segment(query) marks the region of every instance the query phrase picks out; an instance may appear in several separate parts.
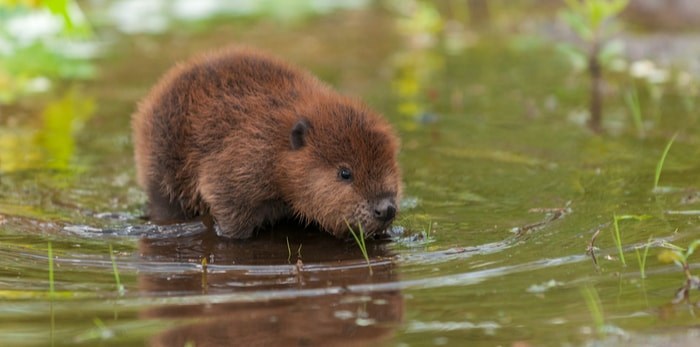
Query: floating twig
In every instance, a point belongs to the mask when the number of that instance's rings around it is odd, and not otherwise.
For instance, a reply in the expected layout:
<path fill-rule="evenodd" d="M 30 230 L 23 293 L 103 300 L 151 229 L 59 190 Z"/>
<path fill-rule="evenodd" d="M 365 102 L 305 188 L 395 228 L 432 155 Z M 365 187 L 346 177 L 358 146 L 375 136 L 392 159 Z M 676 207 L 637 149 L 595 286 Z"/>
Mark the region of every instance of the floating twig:
<path fill-rule="evenodd" d="M 511 231 L 515 233 L 519 237 L 534 231 L 540 230 L 549 224 L 564 217 L 566 215 L 573 211 L 570 207 L 570 200 L 564 207 L 552 208 L 532 208 L 527 212 L 534 213 L 545 213 L 546 215 L 544 220 L 539 222 L 534 223 L 519 227 L 512 228 Z"/>
<path fill-rule="evenodd" d="M 587 247 L 586 252 L 587 254 L 591 255 L 593 261 L 596 266 L 598 266 L 597 258 L 596 257 L 595 252 L 595 248 L 594 244 L 596 240 L 602 229 L 602 228 L 599 227 L 594 233 L 592 236 L 590 241 Z"/>

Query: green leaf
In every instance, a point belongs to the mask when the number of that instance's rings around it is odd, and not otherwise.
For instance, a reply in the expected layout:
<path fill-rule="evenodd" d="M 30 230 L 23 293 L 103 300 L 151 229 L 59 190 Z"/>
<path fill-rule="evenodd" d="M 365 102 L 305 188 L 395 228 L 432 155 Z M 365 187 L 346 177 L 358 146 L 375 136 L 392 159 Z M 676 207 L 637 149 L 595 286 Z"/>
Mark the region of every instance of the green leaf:
<path fill-rule="evenodd" d="M 670 250 L 662 250 L 658 255 L 658 260 L 662 263 L 671 263 L 682 264 L 685 260 L 683 255 L 676 251 Z"/>
<path fill-rule="evenodd" d="M 593 36 L 593 32 L 590 27 L 587 23 L 586 20 L 580 13 L 569 10 L 565 10 L 560 13 L 561 19 L 581 38 L 586 41 L 592 40 Z"/>
<path fill-rule="evenodd" d="M 604 13 L 604 5 L 601 0 L 590 0 L 586 2 L 588 5 L 588 20 L 593 30 L 597 30 L 601 26 L 602 22 L 605 18 Z"/>
<path fill-rule="evenodd" d="M 613 40 L 604 44 L 601 48 L 598 54 L 599 61 L 606 66 L 610 64 L 613 60 L 619 58 L 623 56 L 625 45 L 621 40 Z"/>
<path fill-rule="evenodd" d="M 696 249 L 696 248 L 700 246 L 700 239 L 696 240 L 694 240 L 689 246 L 686 252 L 686 259 L 692 255 Z"/>
<path fill-rule="evenodd" d="M 74 23 L 70 15 L 69 10 L 69 0 L 44 0 L 45 6 L 53 13 L 59 15 L 63 18 L 65 25 L 66 23 L 66 28 L 70 29 L 74 29 Z"/>
<path fill-rule="evenodd" d="M 658 188 L 658 183 L 660 178 L 661 172 L 663 168 L 665 160 L 675 139 L 676 139 L 677 133 L 669 140 L 663 152 L 661 157 L 658 162 L 656 167 L 655 174 L 653 190 L 656 191 Z"/>

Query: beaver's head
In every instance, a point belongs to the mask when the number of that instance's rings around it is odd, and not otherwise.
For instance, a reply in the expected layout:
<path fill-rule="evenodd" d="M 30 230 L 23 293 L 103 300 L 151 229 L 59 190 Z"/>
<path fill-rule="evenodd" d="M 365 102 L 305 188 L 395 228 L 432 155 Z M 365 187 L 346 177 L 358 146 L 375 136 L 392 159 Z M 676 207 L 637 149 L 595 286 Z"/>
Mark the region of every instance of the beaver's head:
<path fill-rule="evenodd" d="M 384 230 L 391 224 L 398 212 L 398 205 L 401 192 L 401 174 L 397 163 L 398 141 L 389 124 L 378 115 L 359 104 L 348 102 L 322 105 L 313 109 L 316 113 L 300 116 L 289 130 L 289 149 L 282 161 L 278 174 L 282 183 L 280 189 L 294 212 L 301 220 L 318 223 L 321 227 L 338 237 L 346 237 L 349 231 L 348 224 L 357 232 L 360 225 L 368 236 Z"/>

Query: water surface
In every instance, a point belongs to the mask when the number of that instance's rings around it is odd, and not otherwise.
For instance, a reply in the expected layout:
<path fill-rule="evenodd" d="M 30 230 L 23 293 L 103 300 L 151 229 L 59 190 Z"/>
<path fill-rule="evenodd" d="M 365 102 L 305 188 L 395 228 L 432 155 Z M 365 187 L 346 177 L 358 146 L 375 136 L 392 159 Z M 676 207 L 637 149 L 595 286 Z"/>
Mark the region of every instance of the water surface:
<path fill-rule="evenodd" d="M 606 135 L 594 135 L 580 123 L 587 104 L 586 74 L 575 73 L 540 28 L 523 33 L 478 26 L 463 30 L 462 46 L 420 43 L 415 33 L 401 25 L 402 16 L 385 8 L 366 7 L 297 19 L 241 16 L 171 26 L 156 34 L 123 34 L 108 25 L 101 34 L 113 41 L 96 63 L 99 75 L 89 82 L 67 81 L 47 93 L 3 107 L 0 126 L 0 339 L 6 346 L 117 345 L 196 346 L 245 345 L 377 345 L 400 346 L 449 345 L 519 346 L 601 344 L 692 345 L 699 335 L 697 290 L 691 292 L 689 302 L 672 303 L 676 292 L 686 281 L 679 266 L 658 262 L 657 255 L 671 243 L 683 247 L 699 237 L 698 109 L 687 106 L 690 97 L 668 82 L 656 104 L 643 84 L 639 86 L 648 129 L 639 137 L 621 96 L 632 80 L 620 73 L 611 75 L 605 100 Z M 232 43 L 244 43 L 268 50 L 310 70 L 345 94 L 360 96 L 394 123 L 402 139 L 401 161 L 406 191 L 400 216 L 388 240 L 371 241 L 368 246 L 371 272 L 356 244 L 335 239 L 317 230 L 282 225 L 245 242 L 216 239 L 200 222 L 158 227 L 143 219 L 145 196 L 136 184 L 128 119 L 137 102 L 168 67 L 192 54 Z M 645 220 L 620 220 L 625 266 L 612 240 L 613 215 L 646 215 Z M 667 158 L 657 192 L 652 191 L 655 167 L 669 138 L 678 134 Z M 598 295 L 603 324 L 597 324 L 585 293 Z M 641 278 L 637 257 L 650 239 L 645 278 Z M 48 244 L 52 245 L 54 294 L 50 293 Z M 597 230 L 594 246 L 597 265 L 586 251 Z M 696 273 L 698 260 L 691 257 L 691 271 Z M 688 59 L 679 51 L 677 61 Z"/>

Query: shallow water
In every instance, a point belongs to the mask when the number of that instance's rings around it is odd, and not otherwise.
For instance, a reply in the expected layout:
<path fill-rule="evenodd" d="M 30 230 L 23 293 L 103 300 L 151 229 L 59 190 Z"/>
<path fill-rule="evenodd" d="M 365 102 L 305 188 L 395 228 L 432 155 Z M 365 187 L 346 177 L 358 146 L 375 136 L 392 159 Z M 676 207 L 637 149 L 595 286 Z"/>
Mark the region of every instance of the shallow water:
<path fill-rule="evenodd" d="M 107 28 L 102 34 L 115 42 L 97 62 L 100 76 L 89 82 L 66 82 L 47 94 L 3 108 L 0 129 L 0 341 L 3 346 L 84 345 L 381 345 L 404 346 L 443 345 L 525 346 L 544 345 L 692 345 L 699 335 L 697 290 L 691 291 L 690 302 L 671 303 L 686 277 L 678 266 L 658 262 L 657 255 L 670 244 L 684 247 L 699 237 L 700 211 L 698 110 L 686 106 L 689 97 L 668 85 L 656 105 L 644 88 L 640 93 L 647 120 L 645 136 L 638 136 L 620 94 L 631 82 L 615 74 L 609 82 L 605 110 L 607 135 L 593 135 L 579 121 L 587 102 L 587 82 L 584 74 L 575 74 L 546 38 L 519 33 L 474 29 L 466 32 L 474 37 L 460 49 L 414 44 L 413 35 L 395 24 L 398 16 L 385 9 L 363 8 L 283 23 L 267 18 L 225 19 L 173 27 L 158 35 L 123 35 Z M 141 219 L 146 198 L 135 183 L 129 120 L 136 102 L 171 64 L 194 53 L 233 42 L 258 46 L 308 68 L 344 93 L 360 96 L 390 119 L 401 135 L 405 194 L 401 214 L 388 239 L 368 243 L 370 268 L 355 243 L 336 240 L 316 230 L 283 225 L 242 243 L 217 239 L 199 222 L 159 227 Z M 626 265 L 622 264 L 612 238 L 614 215 L 649 215 L 649 219 L 619 221 Z M 672 134 L 679 133 L 665 162 L 658 192 L 652 192 L 655 166 Z M 586 298 L 591 292 L 598 296 L 603 322 L 598 324 Z M 641 279 L 637 257 L 650 239 L 645 279 Z M 54 295 L 50 291 L 48 244 L 52 247 Z M 586 251 L 596 230 L 595 251 L 597 266 Z M 690 258 L 691 272 L 697 272 L 698 260 Z M 688 59 L 679 51 L 678 62 Z"/>

